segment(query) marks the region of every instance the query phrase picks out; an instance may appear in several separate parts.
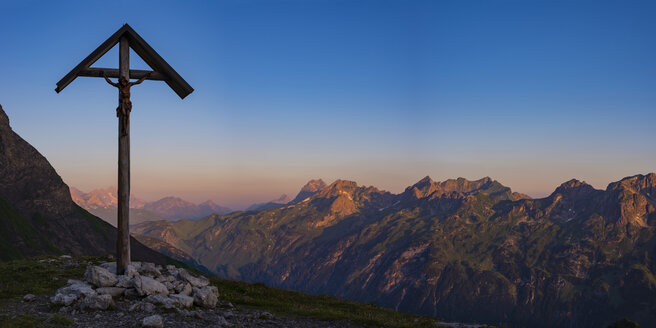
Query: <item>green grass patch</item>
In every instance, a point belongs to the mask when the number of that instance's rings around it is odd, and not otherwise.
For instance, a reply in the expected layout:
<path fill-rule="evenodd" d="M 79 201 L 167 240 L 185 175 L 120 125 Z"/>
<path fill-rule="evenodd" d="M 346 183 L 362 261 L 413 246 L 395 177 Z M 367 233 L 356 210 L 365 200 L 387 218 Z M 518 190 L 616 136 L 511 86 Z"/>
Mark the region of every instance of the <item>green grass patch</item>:
<path fill-rule="evenodd" d="M 382 308 L 371 304 L 364 304 L 342 300 L 334 297 L 319 295 L 313 295 L 287 290 L 271 288 L 259 283 L 249 283 L 212 278 L 212 284 L 219 288 L 220 298 L 238 305 L 261 309 L 274 313 L 315 318 L 320 320 L 341 321 L 349 321 L 373 327 L 409 328 L 414 327 L 434 327 L 437 319 L 410 314 L 402 313 L 389 309 Z"/>
<path fill-rule="evenodd" d="M 73 259 L 69 259 L 51 256 L 44 256 L 6 262 L 0 262 L 0 300 L 15 299 L 20 299 L 26 294 L 40 294 L 53 293 L 59 288 L 65 285 L 68 279 L 81 279 L 87 266 L 87 262 L 100 263 L 110 261 L 106 258 L 96 257 L 77 257 Z M 63 263 L 70 260 L 67 266 Z M 69 265 L 72 263 L 77 263 L 77 265 Z"/>
<path fill-rule="evenodd" d="M 94 230 L 101 234 L 105 240 L 109 240 L 109 236 L 108 236 L 107 232 L 103 226 L 104 221 L 103 221 L 94 215 L 90 213 L 86 210 L 77 205 L 74 205 L 85 217 L 91 224 Z"/>

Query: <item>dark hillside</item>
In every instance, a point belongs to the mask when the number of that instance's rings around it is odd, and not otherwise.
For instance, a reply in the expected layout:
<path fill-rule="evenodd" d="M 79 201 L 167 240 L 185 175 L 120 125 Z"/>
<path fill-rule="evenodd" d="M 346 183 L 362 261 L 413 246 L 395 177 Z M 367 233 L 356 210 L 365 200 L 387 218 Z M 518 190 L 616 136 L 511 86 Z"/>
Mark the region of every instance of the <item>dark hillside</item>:
<path fill-rule="evenodd" d="M 0 260 L 8 260 L 24 258 L 39 255 L 106 255 L 115 253 L 116 229 L 78 206 L 72 201 L 69 189 L 47 160 L 33 147 L 11 129 L 7 116 L 0 106 Z M 154 262 L 163 263 L 168 260 L 165 256 L 147 248 L 133 238 L 131 242 L 132 248 L 132 256 L 137 259 Z"/>

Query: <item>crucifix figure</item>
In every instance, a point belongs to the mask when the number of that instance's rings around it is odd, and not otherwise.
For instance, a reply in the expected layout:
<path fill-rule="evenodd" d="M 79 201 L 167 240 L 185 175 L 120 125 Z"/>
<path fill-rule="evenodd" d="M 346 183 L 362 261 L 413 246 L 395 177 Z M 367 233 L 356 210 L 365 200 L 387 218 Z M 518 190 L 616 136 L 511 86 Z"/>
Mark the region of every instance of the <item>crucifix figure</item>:
<path fill-rule="evenodd" d="M 59 93 L 78 76 L 95 77 L 103 77 L 111 85 L 118 89 L 119 102 L 116 112 L 119 119 L 118 148 L 118 184 L 117 245 L 117 274 L 123 274 L 131 259 L 130 248 L 129 219 L 130 171 L 130 125 L 129 118 L 132 107 L 130 99 L 130 88 L 147 80 L 165 81 L 182 99 L 193 92 L 193 88 L 150 46 L 129 26 L 125 24 L 58 82 L 55 91 Z M 119 45 L 119 69 L 105 68 L 94 68 L 90 66 L 117 44 Z M 154 70 L 150 71 L 138 70 L 131 70 L 129 66 L 129 51 L 130 47 Z M 118 78 L 118 83 L 113 82 L 108 78 Z M 130 78 L 138 80 L 130 83 Z"/>
<path fill-rule="evenodd" d="M 117 117 L 121 118 L 121 122 L 120 133 L 123 135 L 127 134 L 127 128 L 129 125 L 129 116 L 132 108 L 132 104 L 130 100 L 130 88 L 141 83 L 148 78 L 152 74 L 148 73 L 141 78 L 135 82 L 129 82 L 126 78 L 122 77 L 119 78 L 118 83 L 114 83 L 108 78 L 106 74 L 103 74 L 104 79 L 111 85 L 119 89 L 119 105 L 116 110 Z"/>

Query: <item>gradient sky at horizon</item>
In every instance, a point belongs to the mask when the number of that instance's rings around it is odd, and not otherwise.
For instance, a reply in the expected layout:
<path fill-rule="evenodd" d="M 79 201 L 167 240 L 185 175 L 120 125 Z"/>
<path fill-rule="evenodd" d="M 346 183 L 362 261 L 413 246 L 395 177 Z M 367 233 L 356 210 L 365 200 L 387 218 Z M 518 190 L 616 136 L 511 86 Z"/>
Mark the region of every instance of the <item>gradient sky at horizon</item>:
<path fill-rule="evenodd" d="M 649 1 L 400 1 L 373 0 L 87 1 L 60 1 L 52 2 L 4 0 L 0 3 L 0 102 L 9 116 L 13 128 L 47 157 L 67 184 L 86 191 L 116 184 L 116 91 L 101 79 L 79 78 L 58 95 L 53 90 L 57 81 L 126 21 L 195 88 L 195 92 L 182 101 L 164 83 L 149 81 L 132 89 L 132 193 L 151 201 L 170 194 L 198 202 L 209 199 L 232 208 L 242 208 L 254 202 L 268 201 L 284 193 L 292 197 L 309 178 L 321 178 L 328 182 L 342 178 L 398 193 L 428 174 L 435 180 L 462 177 L 473 179 L 489 176 L 518 191 L 537 197 L 549 194 L 561 183 L 575 177 L 600 188 L 625 176 L 656 171 L 656 18 L 656 3 Z M 118 66 L 115 48 L 94 66 Z M 133 68 L 148 68 L 132 54 Z"/>

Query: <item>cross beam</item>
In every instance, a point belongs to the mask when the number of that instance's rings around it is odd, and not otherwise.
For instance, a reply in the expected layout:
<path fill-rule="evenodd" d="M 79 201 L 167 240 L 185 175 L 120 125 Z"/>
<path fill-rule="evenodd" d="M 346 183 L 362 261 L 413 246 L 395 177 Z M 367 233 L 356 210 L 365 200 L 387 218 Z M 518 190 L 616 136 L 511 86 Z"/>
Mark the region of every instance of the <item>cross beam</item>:
<path fill-rule="evenodd" d="M 103 77 L 113 86 L 118 88 L 118 96 L 119 105 L 116 112 L 119 120 L 118 129 L 118 205 L 117 224 L 118 228 L 117 241 L 117 274 L 123 274 L 130 260 L 129 207 L 130 185 L 130 130 L 129 117 L 132 106 L 130 99 L 130 88 L 146 80 L 165 81 L 182 99 L 193 92 L 193 88 L 149 45 L 130 27 L 130 26 L 126 24 L 104 42 L 58 82 L 55 90 L 57 94 L 79 76 L 88 77 Z M 119 69 L 107 68 L 94 68 L 90 66 L 117 44 L 119 45 Z M 154 70 L 131 70 L 129 63 L 130 47 Z M 119 82 L 115 83 L 107 78 L 118 78 Z M 130 79 L 139 79 L 135 82 L 130 82 Z"/>
<path fill-rule="evenodd" d="M 109 78 L 119 78 L 120 74 L 118 69 L 104 68 L 88 68 L 81 70 L 78 74 L 78 76 L 87 77 L 101 77 L 106 76 Z M 146 76 L 145 80 L 167 81 L 168 77 L 161 73 L 155 71 L 141 70 L 129 70 L 129 77 L 132 79 L 140 79 Z"/>
<path fill-rule="evenodd" d="M 138 34 L 127 24 L 125 24 L 91 53 L 57 83 L 56 92 L 59 93 L 74 80 L 79 76 L 89 76 L 83 73 L 94 74 L 87 72 L 98 70 L 90 67 L 112 48 L 119 43 L 120 39 L 125 38 L 133 50 L 158 74 L 164 75 L 166 79 L 151 79 L 165 81 L 176 93 L 180 98 L 184 99 L 187 95 L 191 94 L 194 90 L 160 55 Z"/>

